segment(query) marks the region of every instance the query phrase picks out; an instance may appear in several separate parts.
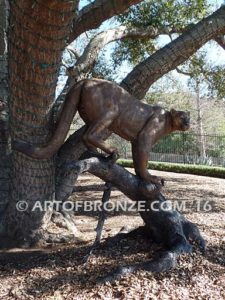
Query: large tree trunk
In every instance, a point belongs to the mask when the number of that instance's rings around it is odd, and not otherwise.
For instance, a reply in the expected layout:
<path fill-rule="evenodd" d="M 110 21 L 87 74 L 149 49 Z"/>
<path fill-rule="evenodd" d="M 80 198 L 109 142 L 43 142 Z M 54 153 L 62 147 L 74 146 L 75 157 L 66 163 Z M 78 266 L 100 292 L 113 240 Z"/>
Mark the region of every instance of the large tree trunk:
<path fill-rule="evenodd" d="M 0 164 L 0 216 L 4 211 L 9 198 L 9 194 L 10 168 L 9 151 L 8 144 L 8 113 L 7 109 L 8 91 L 8 87 L 7 82 L 8 84 L 7 57 L 7 48 L 5 36 L 6 29 L 7 23 L 7 12 L 6 3 L 4 0 L 0 0 L 0 158 L 1 156 Z"/>
<path fill-rule="evenodd" d="M 7 71 L 7 60 L 6 55 L 0 55 L 0 105 L 4 108 L 1 110 L 0 108 L 0 158 L 1 156 L 0 163 L 0 216 L 5 209 L 7 203 L 9 198 L 10 176 L 10 164 L 9 145 L 8 122 L 8 118 L 7 101 L 8 97 L 7 76 L 8 72 Z"/>
<path fill-rule="evenodd" d="M 9 47 L 9 62 L 10 110 L 10 127 L 11 137 L 32 143 L 38 145 L 43 145 L 48 141 L 51 136 L 53 128 L 52 115 L 52 108 L 54 101 L 55 91 L 62 51 L 66 45 L 66 39 L 70 30 L 75 8 L 77 1 L 60 1 L 44 0 L 37 1 L 25 0 L 23 1 L 11 1 L 8 39 Z M 12 152 L 12 165 L 11 200 L 7 208 L 3 221 L 3 225 L 6 235 L 22 241 L 35 241 L 40 236 L 41 230 L 45 228 L 50 215 L 50 212 L 40 211 L 32 211 L 32 207 L 36 201 L 42 202 L 53 199 L 55 187 L 55 173 L 54 160 L 33 160 L 17 152 Z M 28 207 L 24 212 L 18 210 L 18 201 L 25 201 Z M 23 203 L 22 207 L 27 206 Z"/>

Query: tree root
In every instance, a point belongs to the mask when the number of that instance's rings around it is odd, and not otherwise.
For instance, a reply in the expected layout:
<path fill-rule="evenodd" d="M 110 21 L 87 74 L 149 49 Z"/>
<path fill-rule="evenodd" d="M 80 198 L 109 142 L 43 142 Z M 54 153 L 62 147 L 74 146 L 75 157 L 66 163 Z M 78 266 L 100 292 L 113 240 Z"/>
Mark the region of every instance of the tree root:
<path fill-rule="evenodd" d="M 74 243 L 79 244 L 87 242 L 83 239 L 79 237 L 77 237 L 72 234 L 64 235 L 60 234 L 56 234 L 47 232 L 43 232 L 41 236 L 41 237 L 40 241 L 48 243 L 66 243 L 66 244 L 70 243 Z"/>
<path fill-rule="evenodd" d="M 179 253 L 178 249 L 177 251 L 165 251 L 158 254 L 154 259 L 147 261 L 139 263 L 133 264 L 134 265 L 121 266 L 117 268 L 108 274 L 100 278 L 96 281 L 100 284 L 107 282 L 112 282 L 116 280 L 119 280 L 122 276 L 130 274 L 140 270 L 151 272 L 155 272 L 156 273 L 169 271 L 171 269 L 175 268 L 177 264 L 177 258 L 179 254 Z"/>
<path fill-rule="evenodd" d="M 178 256 L 182 253 L 192 253 L 192 246 L 188 243 L 186 234 L 185 237 L 179 235 L 176 240 L 169 250 L 162 251 L 156 255 L 153 259 L 143 262 L 125 266 L 118 267 L 108 274 L 103 276 L 98 279 L 99 284 L 107 282 L 112 282 L 121 278 L 122 276 L 133 273 L 139 270 L 158 273 L 161 272 L 165 272 L 176 267 L 177 265 L 177 260 Z M 145 225 L 137 228 L 127 233 L 119 233 L 115 236 L 106 241 L 107 246 L 113 245 L 118 242 L 129 237 L 132 237 L 137 239 L 140 235 L 146 238 L 151 238 L 150 234 L 148 230 L 148 226 Z M 201 251 L 205 249 L 204 241 L 197 229 L 195 236 L 195 241 L 199 243 Z M 188 223 L 189 229 L 194 228 L 198 228 L 193 224 L 186 220 L 185 225 L 186 227 Z"/>

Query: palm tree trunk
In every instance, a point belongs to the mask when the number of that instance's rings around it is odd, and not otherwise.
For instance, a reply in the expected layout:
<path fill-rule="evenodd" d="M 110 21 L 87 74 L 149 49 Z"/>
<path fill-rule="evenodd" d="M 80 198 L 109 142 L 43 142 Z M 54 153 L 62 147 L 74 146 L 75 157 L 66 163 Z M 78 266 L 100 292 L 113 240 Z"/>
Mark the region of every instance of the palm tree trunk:
<path fill-rule="evenodd" d="M 5 36 L 7 15 L 6 2 L 2 0 L 0 0 L 0 158 L 1 156 L 0 163 L 0 216 L 4 211 L 6 206 L 9 198 L 9 192 L 10 170 L 10 166 L 8 142 L 8 115 L 7 110 L 8 90 L 7 79 L 8 75 L 7 64 L 7 54 L 6 56 L 7 49 Z"/>
<path fill-rule="evenodd" d="M 9 47 L 9 67 L 10 107 L 10 133 L 12 139 L 16 138 L 34 144 L 42 146 L 50 139 L 53 129 L 52 109 L 54 101 L 55 91 L 62 51 L 66 45 L 66 39 L 69 33 L 74 13 L 74 8 L 77 2 L 68 0 L 64 1 L 42 0 L 38 1 L 24 0 L 19 0 L 15 1 L 11 1 L 8 39 Z M 45 201 L 54 199 L 55 181 L 55 170 L 54 159 L 40 161 L 31 159 L 23 154 L 12 152 L 12 166 L 11 199 L 4 217 L 3 223 L 6 234 L 18 240 L 25 241 L 35 241 L 40 238 L 41 231 L 45 228 L 51 214 L 50 210 L 46 211 L 39 209 L 32 211 L 34 204 L 38 201 L 43 208 Z"/>
<path fill-rule="evenodd" d="M 7 101 L 8 97 L 7 76 L 8 72 L 7 71 L 7 59 L 6 55 L 0 55 L 0 106 L 4 109 L 0 109 L 0 216 L 4 211 L 9 198 L 10 170 L 10 161 L 9 150 L 8 121 Z"/>

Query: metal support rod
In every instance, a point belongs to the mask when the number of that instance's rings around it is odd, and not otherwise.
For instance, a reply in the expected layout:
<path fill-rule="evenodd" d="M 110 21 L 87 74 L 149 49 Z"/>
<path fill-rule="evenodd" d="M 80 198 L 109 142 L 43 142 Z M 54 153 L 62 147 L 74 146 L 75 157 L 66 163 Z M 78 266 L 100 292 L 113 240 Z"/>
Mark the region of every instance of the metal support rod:
<path fill-rule="evenodd" d="M 109 201 L 111 193 L 112 187 L 111 183 L 106 183 L 105 186 L 105 188 L 102 199 L 102 204 L 99 218 L 98 223 L 96 229 L 96 237 L 94 242 L 90 249 L 89 253 L 84 257 L 84 262 L 86 263 L 91 255 L 95 249 L 100 243 L 101 238 L 104 225 L 105 221 L 107 218 L 107 211 L 105 208 L 105 204 Z"/>

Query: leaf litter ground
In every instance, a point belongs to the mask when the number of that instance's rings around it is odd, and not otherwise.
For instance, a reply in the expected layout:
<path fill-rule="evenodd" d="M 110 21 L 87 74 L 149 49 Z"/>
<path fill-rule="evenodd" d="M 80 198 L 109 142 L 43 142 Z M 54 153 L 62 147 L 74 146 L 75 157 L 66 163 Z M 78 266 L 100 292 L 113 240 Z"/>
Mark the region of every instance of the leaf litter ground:
<path fill-rule="evenodd" d="M 107 273 L 117 266 L 144 261 L 152 257 L 159 247 L 141 238 L 137 240 L 129 238 L 109 247 L 105 241 L 108 237 L 113 236 L 123 228 L 134 228 L 142 224 L 142 220 L 137 213 L 110 212 L 105 225 L 102 241 L 102 246 L 95 250 L 88 262 L 84 264 L 83 259 L 94 239 L 98 213 L 88 212 L 75 212 L 77 226 L 85 238 L 86 242 L 79 244 L 70 244 L 50 245 L 40 248 L 25 250 L 19 248 L 0 252 L 0 300 L 15 299 L 21 300 L 25 299 L 68 300 L 72 299 L 152 299 L 156 300 L 179 299 L 185 300 L 194 299 L 211 299 L 220 300 L 225 299 L 225 239 L 224 234 L 225 230 L 225 188 L 223 179 L 204 177 L 191 175 L 152 171 L 154 175 L 163 176 L 166 180 L 166 185 L 163 192 L 168 199 L 172 201 L 177 200 L 186 202 L 185 217 L 198 225 L 201 232 L 207 242 L 207 252 L 203 255 L 199 252 L 182 255 L 179 259 L 177 268 L 168 272 L 160 274 L 153 274 L 141 271 L 123 277 L 119 280 L 112 283 L 96 284 L 96 278 Z M 100 201 L 103 193 L 99 191 L 89 191 L 74 194 L 70 199 L 74 201 Z M 100 180 L 91 175 L 87 174 L 80 177 L 78 184 L 82 186 L 88 185 L 103 184 Z M 115 189 L 112 193 L 111 200 L 120 202 L 129 201 L 125 196 Z M 58 233 L 66 233 L 63 229 L 52 225 L 49 230 Z M 211 210 L 207 211 L 212 206 Z"/>

